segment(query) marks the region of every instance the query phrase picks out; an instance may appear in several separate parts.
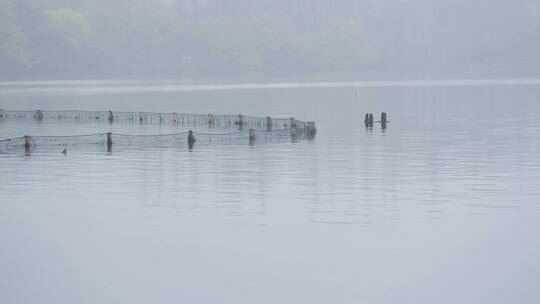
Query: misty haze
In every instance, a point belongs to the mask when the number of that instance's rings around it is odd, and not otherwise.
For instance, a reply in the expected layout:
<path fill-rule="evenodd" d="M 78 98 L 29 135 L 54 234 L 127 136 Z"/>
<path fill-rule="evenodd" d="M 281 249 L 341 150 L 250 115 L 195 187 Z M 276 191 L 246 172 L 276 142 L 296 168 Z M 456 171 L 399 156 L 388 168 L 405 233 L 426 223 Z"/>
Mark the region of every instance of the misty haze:
<path fill-rule="evenodd" d="M 506 303 L 539 303 L 540 201 L 540 0 L 288 0 L 106 0 L 0 0 L 0 303 Z"/>

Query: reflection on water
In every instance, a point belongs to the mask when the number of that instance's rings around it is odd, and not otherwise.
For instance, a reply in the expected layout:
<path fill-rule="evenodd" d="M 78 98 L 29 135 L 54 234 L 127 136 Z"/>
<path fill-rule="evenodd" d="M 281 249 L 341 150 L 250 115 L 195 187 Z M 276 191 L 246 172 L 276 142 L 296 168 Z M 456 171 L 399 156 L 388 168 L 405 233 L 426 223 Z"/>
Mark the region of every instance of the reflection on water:
<path fill-rule="evenodd" d="M 0 268 L 0 291 L 7 303 L 116 302 L 120 303 L 175 302 L 247 303 L 258 302 L 324 303 L 463 302 L 537 302 L 540 298 L 536 288 L 540 267 L 537 261 L 540 245 L 536 233 L 540 227 L 540 132 L 538 87 L 492 87 L 416 88 L 336 88 L 191 92 L 75 97 L 22 94 L 0 99 L 0 108 L 10 109 L 63 108 L 205 112 L 284 116 L 317 121 L 318 135 L 314 142 L 276 143 L 253 146 L 203 146 L 193 150 L 153 149 L 105 153 L 36 154 L 30 157 L 0 155 Z M 107 131 L 103 125 L 60 123 L 29 125 L 19 122 L 0 122 L 0 138 L 31 134 L 75 134 Z M 389 113 L 387 129 L 364 127 L 365 112 Z M 124 126 L 134 133 L 171 131 L 162 126 Z"/>

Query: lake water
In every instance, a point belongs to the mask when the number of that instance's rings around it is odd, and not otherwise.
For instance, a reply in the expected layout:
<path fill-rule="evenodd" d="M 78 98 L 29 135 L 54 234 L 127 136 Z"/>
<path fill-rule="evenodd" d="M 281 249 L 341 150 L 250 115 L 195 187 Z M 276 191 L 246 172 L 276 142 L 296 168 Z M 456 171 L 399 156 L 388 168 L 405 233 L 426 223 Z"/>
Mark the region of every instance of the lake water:
<path fill-rule="evenodd" d="M 41 83 L 5 83 L 0 86 L 0 108 L 21 110 L 52 109 L 151 111 L 201 113 L 239 113 L 256 116 L 289 117 L 317 121 L 317 140 L 252 146 L 204 146 L 191 152 L 181 149 L 128 150 L 117 153 L 85 153 L 18 155 L 0 155 L 0 303 L 539 303 L 540 272 L 540 86 L 536 80 L 523 83 L 444 83 L 308 85 L 192 87 L 167 83 L 163 85 L 125 82 Z M 90 132 L 107 132 L 110 125 L 64 123 L 37 125 L 27 122 L 0 122 L 0 139 L 25 135 L 84 134 Z M 363 124 L 364 112 L 389 113 L 388 130 L 366 130 Z M 132 132 L 162 132 L 159 126 L 133 126 Z"/>

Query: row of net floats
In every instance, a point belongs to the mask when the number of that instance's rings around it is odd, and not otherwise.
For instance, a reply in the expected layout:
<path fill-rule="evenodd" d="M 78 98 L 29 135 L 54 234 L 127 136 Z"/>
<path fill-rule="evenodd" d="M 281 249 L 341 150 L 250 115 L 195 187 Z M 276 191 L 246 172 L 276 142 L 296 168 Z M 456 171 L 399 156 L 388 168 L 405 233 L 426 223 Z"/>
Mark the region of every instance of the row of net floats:
<path fill-rule="evenodd" d="M 99 121 L 105 121 L 109 123 L 120 122 L 129 122 L 143 124 L 148 123 L 153 124 L 153 123 L 200 127 L 238 129 L 240 130 L 253 128 L 259 130 L 267 130 L 297 127 L 298 128 L 308 128 L 314 122 L 305 122 L 297 120 L 293 118 L 285 119 L 274 119 L 268 116 L 264 118 L 260 117 L 245 116 L 241 114 L 236 115 L 200 114 L 138 112 L 87 111 L 44 111 L 40 110 L 34 111 L 6 111 L 0 110 L 0 119 L 31 119 L 38 122 L 46 120 Z"/>

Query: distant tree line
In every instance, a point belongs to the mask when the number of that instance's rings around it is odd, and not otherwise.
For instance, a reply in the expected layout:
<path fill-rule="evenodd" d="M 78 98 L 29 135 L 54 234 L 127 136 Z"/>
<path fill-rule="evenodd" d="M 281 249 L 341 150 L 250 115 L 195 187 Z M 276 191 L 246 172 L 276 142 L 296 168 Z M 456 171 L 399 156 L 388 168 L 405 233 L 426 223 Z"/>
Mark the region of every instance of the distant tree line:
<path fill-rule="evenodd" d="M 0 77 L 4 79 L 32 77 L 66 78 L 71 77 L 116 77 L 208 75 L 247 72 L 285 73 L 289 71 L 344 70 L 369 71 L 376 68 L 390 71 L 442 69 L 458 65 L 466 67 L 495 66 L 500 63 L 528 61 L 540 50 L 538 42 L 538 6 L 536 0 L 520 0 L 505 7 L 502 0 L 475 0 L 476 10 L 469 0 L 449 1 L 420 0 L 416 1 L 347 0 L 339 1 L 311 0 L 104 0 L 0 0 Z M 493 10 L 481 16 L 486 7 Z M 501 17 L 508 18 L 501 25 Z M 492 13 L 502 14 L 491 18 Z"/>
<path fill-rule="evenodd" d="M 217 1 L 164 1 L 142 0 L 77 1 L 57 0 L 0 0 L 0 68 L 3 73 L 25 74 L 33 72 L 46 74 L 85 75 L 108 73 L 122 75 L 172 73 L 176 74 L 207 73 L 232 70 L 241 71 L 316 68 L 360 67 L 375 63 L 376 57 L 362 24 L 358 18 L 337 18 L 330 20 L 322 26 L 314 19 L 308 22 L 297 17 L 312 14 L 299 9 L 294 14 L 282 6 L 282 14 L 270 12 L 263 7 L 258 8 L 250 1 Z"/>

